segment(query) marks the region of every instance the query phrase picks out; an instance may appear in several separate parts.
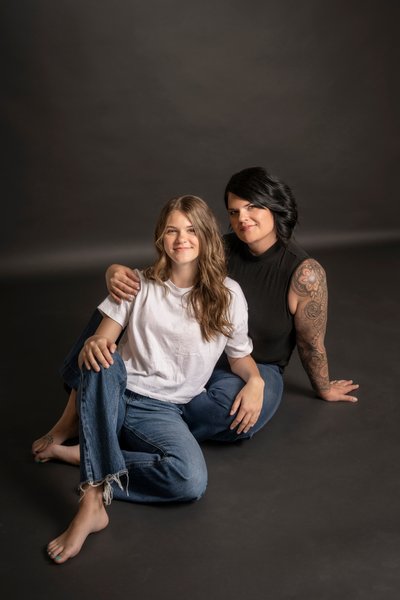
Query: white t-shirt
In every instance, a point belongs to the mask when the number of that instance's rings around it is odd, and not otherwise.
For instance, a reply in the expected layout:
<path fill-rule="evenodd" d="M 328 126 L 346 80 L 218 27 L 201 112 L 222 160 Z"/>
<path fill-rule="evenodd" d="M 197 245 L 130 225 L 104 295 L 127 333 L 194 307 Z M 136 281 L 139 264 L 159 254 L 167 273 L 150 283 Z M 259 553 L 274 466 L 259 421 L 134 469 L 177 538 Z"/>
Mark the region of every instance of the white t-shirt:
<path fill-rule="evenodd" d="M 178 288 L 170 281 L 166 282 L 167 290 L 157 283 L 145 279 L 141 272 L 137 272 L 141 278 L 141 290 L 133 301 L 123 301 L 119 305 L 108 296 L 98 307 L 101 313 L 127 328 L 118 349 L 124 361 L 127 372 L 127 388 L 142 395 L 175 403 L 186 403 L 203 390 L 219 357 L 224 350 L 229 357 L 237 358 L 246 356 L 252 352 L 252 343 L 248 335 L 248 324 L 247 303 L 238 283 L 229 278 L 225 279 L 225 284 L 231 292 L 231 301 L 229 314 L 233 329 L 231 339 L 220 334 L 208 343 L 203 340 L 198 322 L 190 315 L 185 307 L 187 303 L 185 295 L 192 288 Z"/>

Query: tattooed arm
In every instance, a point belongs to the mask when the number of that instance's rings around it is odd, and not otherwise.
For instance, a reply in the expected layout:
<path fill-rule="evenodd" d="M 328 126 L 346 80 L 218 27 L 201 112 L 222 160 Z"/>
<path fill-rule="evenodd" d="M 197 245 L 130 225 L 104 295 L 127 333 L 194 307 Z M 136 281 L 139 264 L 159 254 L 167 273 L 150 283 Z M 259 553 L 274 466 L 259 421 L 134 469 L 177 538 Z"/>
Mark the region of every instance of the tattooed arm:
<path fill-rule="evenodd" d="M 358 399 L 348 394 L 359 387 L 350 380 L 329 380 L 328 360 L 324 343 L 326 329 L 328 296 L 326 278 L 324 270 L 318 262 L 312 259 L 307 259 L 299 265 L 292 277 L 289 295 L 289 306 L 294 316 L 297 346 L 303 366 L 317 395 L 327 401 L 356 401 Z"/>

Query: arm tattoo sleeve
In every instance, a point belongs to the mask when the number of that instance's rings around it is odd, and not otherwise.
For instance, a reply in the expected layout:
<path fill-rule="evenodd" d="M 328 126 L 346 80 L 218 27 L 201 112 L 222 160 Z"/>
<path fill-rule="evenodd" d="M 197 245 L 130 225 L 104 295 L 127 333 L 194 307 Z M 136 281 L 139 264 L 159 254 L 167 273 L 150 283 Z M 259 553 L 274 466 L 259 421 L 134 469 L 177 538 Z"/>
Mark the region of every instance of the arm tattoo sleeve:
<path fill-rule="evenodd" d="M 325 271 L 318 262 L 312 259 L 306 259 L 297 269 L 293 275 L 291 283 L 291 288 L 298 297 L 298 306 L 294 317 L 295 321 L 296 339 L 300 358 L 315 391 L 320 394 L 329 389 L 330 385 L 329 380 L 328 360 L 324 344 L 327 318 L 327 303 L 328 297 Z"/>

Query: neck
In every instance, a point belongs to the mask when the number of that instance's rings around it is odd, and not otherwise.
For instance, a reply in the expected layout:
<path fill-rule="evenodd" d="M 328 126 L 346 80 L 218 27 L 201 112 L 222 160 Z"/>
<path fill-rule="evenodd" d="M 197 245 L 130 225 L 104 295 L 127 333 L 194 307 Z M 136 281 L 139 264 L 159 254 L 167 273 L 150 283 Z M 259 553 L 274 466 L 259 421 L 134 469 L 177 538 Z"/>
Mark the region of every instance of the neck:
<path fill-rule="evenodd" d="M 176 286 L 180 288 L 185 288 L 192 287 L 195 283 L 197 272 L 197 265 L 187 264 L 189 265 L 172 265 L 170 277 L 169 278 L 172 282 Z"/>
<path fill-rule="evenodd" d="M 276 242 L 278 238 L 275 233 L 262 240 L 253 243 L 247 244 L 250 251 L 253 255 L 257 256 L 262 254 L 271 248 Z"/>

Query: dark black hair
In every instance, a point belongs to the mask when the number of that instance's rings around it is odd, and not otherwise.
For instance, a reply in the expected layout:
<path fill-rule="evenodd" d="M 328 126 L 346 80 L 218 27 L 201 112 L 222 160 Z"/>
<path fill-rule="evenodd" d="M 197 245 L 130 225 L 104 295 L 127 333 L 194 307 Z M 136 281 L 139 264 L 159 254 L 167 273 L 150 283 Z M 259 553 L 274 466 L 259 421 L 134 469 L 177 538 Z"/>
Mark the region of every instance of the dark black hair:
<path fill-rule="evenodd" d="M 298 219 L 297 204 L 290 187 L 276 177 L 271 175 L 263 167 L 251 167 L 243 170 L 233 175 L 228 182 L 225 191 L 224 198 L 226 207 L 228 208 L 228 194 L 229 192 L 254 204 L 263 208 L 267 208 L 272 212 L 274 217 L 277 236 L 285 245 L 290 239 Z"/>

